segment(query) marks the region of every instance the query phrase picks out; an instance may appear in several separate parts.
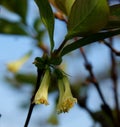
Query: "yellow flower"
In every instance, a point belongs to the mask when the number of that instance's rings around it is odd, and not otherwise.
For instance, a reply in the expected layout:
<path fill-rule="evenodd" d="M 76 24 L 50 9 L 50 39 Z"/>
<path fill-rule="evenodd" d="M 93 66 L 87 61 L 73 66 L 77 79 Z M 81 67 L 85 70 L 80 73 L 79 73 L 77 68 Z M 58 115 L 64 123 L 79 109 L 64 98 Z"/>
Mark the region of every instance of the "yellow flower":
<path fill-rule="evenodd" d="M 26 54 L 24 55 L 26 56 L 24 56 L 18 60 L 14 61 L 11 62 L 7 64 L 7 69 L 11 72 L 15 73 L 19 71 L 23 65 L 29 58 L 31 56 L 32 52 L 31 51 Z"/>
<path fill-rule="evenodd" d="M 58 113 L 62 113 L 63 112 L 62 101 L 64 93 L 64 85 L 62 79 L 61 79 L 59 80 L 58 80 L 59 94 L 59 99 L 57 107 L 57 111 Z"/>
<path fill-rule="evenodd" d="M 73 97 L 71 91 L 68 78 L 65 76 L 58 82 L 58 84 L 60 92 L 59 102 L 58 105 L 57 110 L 58 108 L 58 113 L 60 113 L 64 112 L 64 113 L 69 111 L 74 105 L 74 103 L 78 102 L 77 101 L 77 99 Z"/>
<path fill-rule="evenodd" d="M 48 101 L 48 91 L 50 80 L 50 71 L 47 69 L 44 75 L 39 88 L 36 94 L 33 102 L 36 104 L 43 104 L 48 105 L 49 104 Z"/>

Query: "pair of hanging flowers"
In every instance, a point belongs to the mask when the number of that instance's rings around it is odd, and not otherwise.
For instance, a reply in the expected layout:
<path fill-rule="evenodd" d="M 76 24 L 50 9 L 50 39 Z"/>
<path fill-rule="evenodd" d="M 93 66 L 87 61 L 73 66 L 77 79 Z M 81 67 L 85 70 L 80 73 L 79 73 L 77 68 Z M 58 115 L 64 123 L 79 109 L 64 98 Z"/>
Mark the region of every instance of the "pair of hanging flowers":
<path fill-rule="evenodd" d="M 65 74 L 62 74 L 62 72 L 59 72 L 63 75 L 62 76 L 61 75 L 59 79 L 59 76 L 57 76 L 57 80 L 59 92 L 59 97 L 57 107 L 57 112 L 59 113 L 68 112 L 74 105 L 77 101 L 77 99 L 73 97 L 71 92 L 70 85 L 68 78 Z M 43 104 L 47 105 L 49 104 L 48 99 L 48 91 L 50 83 L 52 85 L 50 82 L 51 82 L 51 73 L 50 68 L 47 68 L 45 71 L 44 75 L 43 76 L 38 90 L 35 95 L 33 102 L 33 103 L 38 104 Z"/>

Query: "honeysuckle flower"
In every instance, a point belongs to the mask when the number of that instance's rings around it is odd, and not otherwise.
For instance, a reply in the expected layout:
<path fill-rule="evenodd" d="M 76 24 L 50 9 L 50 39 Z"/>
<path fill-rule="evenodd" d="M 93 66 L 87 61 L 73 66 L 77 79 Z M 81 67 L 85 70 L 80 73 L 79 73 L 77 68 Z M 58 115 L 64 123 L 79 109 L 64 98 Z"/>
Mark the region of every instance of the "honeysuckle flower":
<path fill-rule="evenodd" d="M 50 80 L 50 71 L 48 68 L 45 72 L 45 73 L 42 80 L 39 88 L 35 96 L 33 103 L 38 104 L 43 104 L 48 105 L 49 104 L 48 101 L 48 91 Z"/>
<path fill-rule="evenodd" d="M 65 112 L 69 112 L 67 111 L 75 105 L 73 104 L 77 102 L 77 99 L 73 97 L 71 91 L 69 81 L 67 77 L 65 76 L 63 77 L 63 81 L 65 88 L 65 90 L 63 98 L 63 104 L 62 104 Z"/>
<path fill-rule="evenodd" d="M 62 113 L 63 111 L 62 103 L 64 92 L 64 85 L 62 79 L 60 79 L 58 80 L 59 94 L 59 98 L 57 106 L 57 111 L 58 113 Z"/>
<path fill-rule="evenodd" d="M 10 62 L 7 64 L 7 68 L 10 72 L 15 73 L 19 71 L 23 65 L 29 58 L 31 56 L 32 52 L 31 51 L 26 54 L 21 58 L 15 61 Z"/>
<path fill-rule="evenodd" d="M 59 88 L 60 92 L 60 95 L 57 109 L 58 113 L 60 113 L 64 112 L 64 113 L 69 111 L 74 105 L 77 101 L 77 99 L 73 97 L 71 91 L 69 81 L 67 77 L 65 75 L 58 83 Z"/>

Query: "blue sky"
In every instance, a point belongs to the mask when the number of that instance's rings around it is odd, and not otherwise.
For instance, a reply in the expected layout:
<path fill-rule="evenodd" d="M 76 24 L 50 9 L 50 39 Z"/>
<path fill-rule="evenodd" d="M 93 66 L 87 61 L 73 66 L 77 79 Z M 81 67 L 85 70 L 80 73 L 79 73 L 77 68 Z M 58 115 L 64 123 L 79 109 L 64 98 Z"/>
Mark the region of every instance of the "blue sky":
<path fill-rule="evenodd" d="M 7 72 L 6 67 L 6 63 L 10 61 L 15 60 L 22 56 L 25 53 L 32 49 L 31 42 L 28 38 L 21 39 L 18 37 L 10 37 L 2 36 L 1 34 L 1 39 L 2 43 L 0 43 L 0 63 L 1 69 L 0 67 L 1 72 L 0 77 L 0 93 L 1 97 L 0 101 L 1 105 L 0 108 L 0 112 L 2 115 L 0 122 L 0 127 L 7 127 L 10 125 L 13 127 L 19 126 L 23 126 L 27 114 L 27 110 L 21 110 L 19 107 L 21 102 L 25 101 L 30 98 L 30 94 L 32 89 L 31 87 L 25 87 L 21 88 L 24 89 L 19 91 L 17 89 L 13 89 L 10 85 L 9 83 L 5 82 L 3 76 L 7 75 L 10 72 Z M 90 127 L 92 126 L 92 122 L 89 115 L 87 114 L 85 110 L 79 109 L 77 105 L 75 105 L 75 107 L 68 113 L 59 115 L 60 122 L 60 126 L 57 127 L 69 127 L 78 126 L 80 125 L 86 127 Z M 108 48 L 106 48 L 103 44 L 95 43 L 89 46 L 93 47 L 89 49 L 88 57 L 94 68 L 93 69 L 96 73 L 96 71 L 100 71 L 103 66 L 106 67 L 109 65 L 109 55 Z M 67 68 L 67 73 L 71 75 L 71 80 L 73 80 L 73 82 L 76 77 L 83 76 L 87 76 L 87 73 L 88 74 L 84 68 L 84 63 L 83 58 L 79 59 L 75 56 L 78 55 L 78 51 L 76 51 L 70 56 L 68 56 L 64 57 L 64 61 L 69 63 L 68 70 Z M 49 98 L 50 104 L 49 106 L 39 106 L 34 110 L 30 125 L 29 127 L 31 127 L 34 125 L 38 126 L 34 123 L 39 119 L 43 119 L 43 114 L 50 114 L 53 108 L 54 104 L 54 97 L 52 94 Z M 88 104 L 90 108 L 94 111 L 101 108 L 100 107 L 101 101 L 95 88 L 92 86 L 89 90 L 89 95 Z M 101 87 L 105 93 L 104 92 L 105 95 L 107 91 L 107 95 L 106 98 L 112 107 L 113 107 L 114 103 L 111 98 L 113 97 L 111 93 L 110 92 L 112 89 L 110 84 L 109 87 L 105 87 L 101 86 Z M 32 65 L 32 61 L 33 61 L 37 54 L 37 51 L 35 51 L 30 61 L 23 66 L 23 70 L 27 68 L 27 69 Z M 120 46 L 120 43 L 118 43 L 119 39 L 115 39 L 116 42 L 115 45 L 116 48 Z M 111 80 L 107 80 L 102 83 L 103 84 L 107 84 Z M 74 65 L 77 69 L 78 67 L 77 71 L 74 71 Z M 35 71 L 35 68 L 32 69 L 29 71 Z M 97 58 L 97 63 L 95 62 L 96 60 Z M 71 62 L 71 58 L 72 56 L 72 60 Z M 17 115 L 17 120 L 16 118 Z"/>
<path fill-rule="evenodd" d="M 6 68 L 6 64 L 10 61 L 18 59 L 30 50 L 35 48 L 34 47 L 34 41 L 29 38 L 16 36 L 11 37 L 9 36 L 0 35 L 0 67 L 1 65 L 0 72 L 1 70 L 0 79 L 0 114 L 1 112 L 2 116 L 0 119 L 0 127 L 9 127 L 9 125 L 12 127 L 20 127 L 24 125 L 24 121 L 25 121 L 28 110 L 24 110 L 19 108 L 21 102 L 25 101 L 28 99 L 30 99 L 31 95 L 32 88 L 31 86 L 27 87 L 23 87 L 20 91 L 11 87 L 10 84 L 4 81 L 4 76 L 9 74 L 9 73 Z M 90 127 L 92 126 L 93 122 L 87 112 L 81 108 L 79 108 L 76 104 L 73 109 L 71 109 L 69 113 L 62 114 L 58 116 L 60 120 L 60 125 L 57 127 L 75 127 L 79 126 Z M 109 49 L 102 44 L 96 43 L 92 44 L 87 47 L 83 47 L 87 50 L 88 53 L 87 56 L 94 68 L 93 67 L 94 72 L 98 72 L 102 69 L 104 69 L 109 66 L 110 59 L 109 56 Z M 74 81 L 76 77 L 78 78 L 79 76 L 83 77 L 88 75 L 88 72 L 85 70 L 84 65 L 84 61 L 82 58 L 78 59 L 79 53 L 77 50 L 70 55 L 64 57 L 64 61 L 70 65 L 67 68 L 67 72 L 71 77 L 71 81 Z M 32 118 L 29 127 L 38 127 L 38 123 L 39 124 L 41 124 L 41 120 L 39 123 L 38 122 L 41 118 L 43 123 L 44 124 L 46 117 L 46 115 L 51 113 L 54 106 L 54 103 L 55 95 L 50 95 L 49 99 L 50 103 L 50 105 L 46 107 L 47 106 L 37 106 L 33 112 Z M 102 103 L 95 88 L 92 85 L 89 90 L 89 95 L 88 104 L 91 110 L 95 111 L 99 109 L 100 109 L 100 104 Z M 55 33 L 55 37 L 56 47 L 58 46 L 58 42 L 59 44 L 63 39 L 66 32 L 66 29 L 64 24 L 60 22 L 56 21 Z M 108 87 L 106 86 L 101 85 L 101 89 L 102 89 L 106 99 L 111 106 L 112 108 L 114 105 L 114 103 L 112 99 L 113 97 L 111 90 L 112 92 L 112 85 L 110 84 L 110 80 L 106 80 L 101 83 L 102 84 L 109 84 Z M 23 70 L 26 69 L 30 71 L 34 71 L 35 73 L 35 68 L 30 68 L 34 59 L 38 53 L 38 49 L 35 49 L 32 57 L 29 61 L 29 62 L 24 65 Z M 33 11 L 37 12 L 35 8 L 35 4 L 34 6 L 32 0 L 30 2 L 30 13 L 28 14 L 28 20 L 30 25 L 32 21 L 30 19 L 31 13 L 33 18 L 38 14 L 34 15 Z M 119 49 L 120 45 L 119 40 L 117 37 L 114 41 L 115 41 L 115 47 Z M 44 42 L 45 40 L 47 45 L 49 43 L 49 39 L 45 35 Z"/>

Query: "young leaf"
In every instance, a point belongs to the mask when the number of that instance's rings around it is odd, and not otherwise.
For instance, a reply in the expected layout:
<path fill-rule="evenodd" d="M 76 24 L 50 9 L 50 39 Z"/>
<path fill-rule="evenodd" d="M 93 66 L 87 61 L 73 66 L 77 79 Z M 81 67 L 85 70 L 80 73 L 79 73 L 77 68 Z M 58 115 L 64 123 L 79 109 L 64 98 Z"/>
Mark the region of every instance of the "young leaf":
<path fill-rule="evenodd" d="M 108 32 L 99 33 L 93 34 L 78 40 L 70 44 L 63 48 L 62 53 L 61 51 L 61 56 L 63 56 L 68 53 L 81 47 L 94 42 L 105 39 L 106 38 L 107 38 L 120 34 L 120 29 L 116 30 Z"/>
<path fill-rule="evenodd" d="M 55 2 L 59 9 L 68 16 L 70 14 L 71 8 L 73 4 L 75 1 L 76 0 L 55 0 Z"/>
<path fill-rule="evenodd" d="M 28 35 L 28 34 L 20 22 L 12 22 L 8 20 L 0 18 L 0 33 L 5 34 L 9 34 L 22 35 Z"/>
<path fill-rule="evenodd" d="M 43 22 L 47 29 L 49 34 L 51 45 L 51 50 L 53 50 L 54 46 L 53 33 L 54 35 L 54 17 L 53 13 L 52 8 L 51 8 L 49 3 L 48 0 L 35 0 L 36 4 L 37 4 L 39 9 L 42 22 Z"/>
<path fill-rule="evenodd" d="M 68 24 L 67 29 L 68 27 L 68 33 L 66 37 L 66 39 L 70 39 L 77 36 L 84 36 L 89 35 L 93 33 L 95 33 L 102 29 L 107 23 L 109 15 L 109 7 L 106 0 L 76 0 L 73 5 L 71 11 L 71 12 L 68 18 Z"/>

